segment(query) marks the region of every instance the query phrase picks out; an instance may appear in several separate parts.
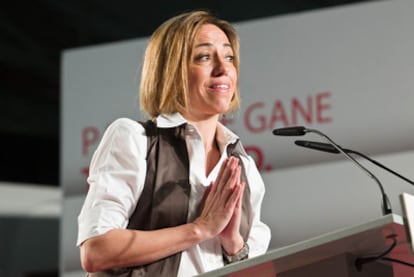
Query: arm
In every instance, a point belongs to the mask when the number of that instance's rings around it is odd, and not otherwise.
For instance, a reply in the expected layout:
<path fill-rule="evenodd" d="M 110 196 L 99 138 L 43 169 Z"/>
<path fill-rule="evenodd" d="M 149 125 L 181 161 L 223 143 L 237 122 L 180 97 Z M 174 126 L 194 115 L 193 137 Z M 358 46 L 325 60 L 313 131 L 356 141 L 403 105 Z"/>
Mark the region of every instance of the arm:
<path fill-rule="evenodd" d="M 203 241 L 214 237 L 218 235 L 228 223 L 231 217 L 240 197 L 242 189 L 240 186 L 235 186 L 237 173 L 228 173 L 225 178 L 212 184 L 210 189 L 206 195 L 204 206 L 200 216 L 194 222 L 175 227 L 149 231 L 118 229 L 113 229 L 102 235 L 88 239 L 81 246 L 81 262 L 82 266 L 86 271 L 91 272 L 100 271 L 111 268 L 123 267 L 141 265 L 153 262 L 188 248 Z M 234 170 L 232 169 L 225 169 L 224 172 Z"/>
<path fill-rule="evenodd" d="M 81 264 L 85 271 L 90 272 L 102 271 L 106 269 L 147 264 L 186 249 L 208 238 L 207 233 L 202 231 L 194 222 L 180 226 L 150 231 L 146 231 L 123 229 L 113 229 L 104 234 L 86 240 L 81 246 Z"/>
<path fill-rule="evenodd" d="M 110 128 L 108 134 L 104 136 L 100 146 L 95 154 L 91 164 L 91 174 L 88 180 L 91 186 L 79 219 L 79 229 L 80 233 L 78 242 L 81 246 L 81 261 L 83 268 L 87 271 L 100 271 L 111 268 L 141 265 L 149 263 L 186 249 L 202 241 L 216 236 L 228 222 L 241 191 L 234 183 L 234 177 L 229 173 L 230 169 L 226 169 L 226 177 L 216 184 L 212 185 L 206 199 L 202 215 L 192 223 L 165 229 L 150 231 L 124 230 L 130 215 L 134 209 L 142 189 L 143 178 L 141 178 L 139 172 L 145 171 L 145 161 L 146 145 L 142 145 L 129 133 L 139 133 L 139 129 L 132 132 L 122 129 L 126 126 L 121 126 L 115 131 Z"/>

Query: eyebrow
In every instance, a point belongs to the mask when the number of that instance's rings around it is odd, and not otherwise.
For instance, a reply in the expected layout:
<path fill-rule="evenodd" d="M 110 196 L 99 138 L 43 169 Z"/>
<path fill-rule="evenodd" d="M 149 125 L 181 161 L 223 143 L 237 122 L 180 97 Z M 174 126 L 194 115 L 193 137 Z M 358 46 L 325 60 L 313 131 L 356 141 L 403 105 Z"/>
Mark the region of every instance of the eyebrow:
<path fill-rule="evenodd" d="M 213 46 L 213 44 L 208 42 L 204 43 L 202 43 L 195 45 L 195 48 L 204 47 L 209 47 Z M 230 47 L 231 49 L 231 45 L 230 43 L 226 43 L 222 45 L 225 47 Z"/>

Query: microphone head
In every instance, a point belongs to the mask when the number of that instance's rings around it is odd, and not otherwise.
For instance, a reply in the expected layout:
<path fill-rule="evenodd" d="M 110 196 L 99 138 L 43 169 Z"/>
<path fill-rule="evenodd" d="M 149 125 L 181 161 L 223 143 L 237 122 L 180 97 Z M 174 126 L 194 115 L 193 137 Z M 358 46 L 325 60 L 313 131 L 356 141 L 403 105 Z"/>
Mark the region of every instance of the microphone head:
<path fill-rule="evenodd" d="M 311 141 L 297 140 L 295 142 L 296 145 L 316 150 L 332 153 L 336 154 L 340 153 L 340 151 L 336 149 L 333 145 L 325 143 Z"/>
<path fill-rule="evenodd" d="M 307 130 L 305 127 L 301 126 L 295 126 L 293 127 L 288 127 L 275 129 L 271 132 L 275 135 L 278 136 L 301 136 L 306 134 Z"/>

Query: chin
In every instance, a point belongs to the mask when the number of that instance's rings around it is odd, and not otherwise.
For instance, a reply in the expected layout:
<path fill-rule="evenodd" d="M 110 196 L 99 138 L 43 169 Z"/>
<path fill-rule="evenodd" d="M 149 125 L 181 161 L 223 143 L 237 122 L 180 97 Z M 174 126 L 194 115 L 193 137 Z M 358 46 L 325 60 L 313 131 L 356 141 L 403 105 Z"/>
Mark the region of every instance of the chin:
<path fill-rule="evenodd" d="M 216 108 L 216 110 L 220 113 L 224 113 L 228 112 L 231 106 L 231 104 L 229 103 L 218 103 L 215 108 Z"/>
<path fill-rule="evenodd" d="M 225 114 L 229 112 L 229 108 L 225 108 L 227 109 L 220 109 L 216 110 L 215 114 L 217 114 L 221 115 Z"/>

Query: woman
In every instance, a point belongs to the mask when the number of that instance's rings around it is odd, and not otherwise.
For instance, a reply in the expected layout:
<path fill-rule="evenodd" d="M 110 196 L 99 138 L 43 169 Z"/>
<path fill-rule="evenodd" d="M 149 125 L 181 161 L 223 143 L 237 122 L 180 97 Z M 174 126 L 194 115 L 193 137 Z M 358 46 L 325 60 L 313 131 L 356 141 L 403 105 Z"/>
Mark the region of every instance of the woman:
<path fill-rule="evenodd" d="M 145 54 L 140 87 L 140 106 L 151 119 L 146 124 L 123 118 L 117 120 L 108 127 L 92 159 L 88 180 L 90 188 L 78 219 L 79 223 L 78 245 L 80 246 L 82 267 L 88 272 L 96 272 L 95 276 L 191 276 L 218 268 L 225 264 L 266 253 L 270 238 L 269 228 L 260 221 L 260 210 L 264 192 L 264 184 L 252 158 L 247 155 L 235 134 L 219 123 L 220 116 L 239 109 L 238 77 L 239 73 L 239 43 L 236 31 L 228 22 L 217 19 L 206 11 L 195 11 L 179 15 L 165 22 L 152 35 Z"/>

